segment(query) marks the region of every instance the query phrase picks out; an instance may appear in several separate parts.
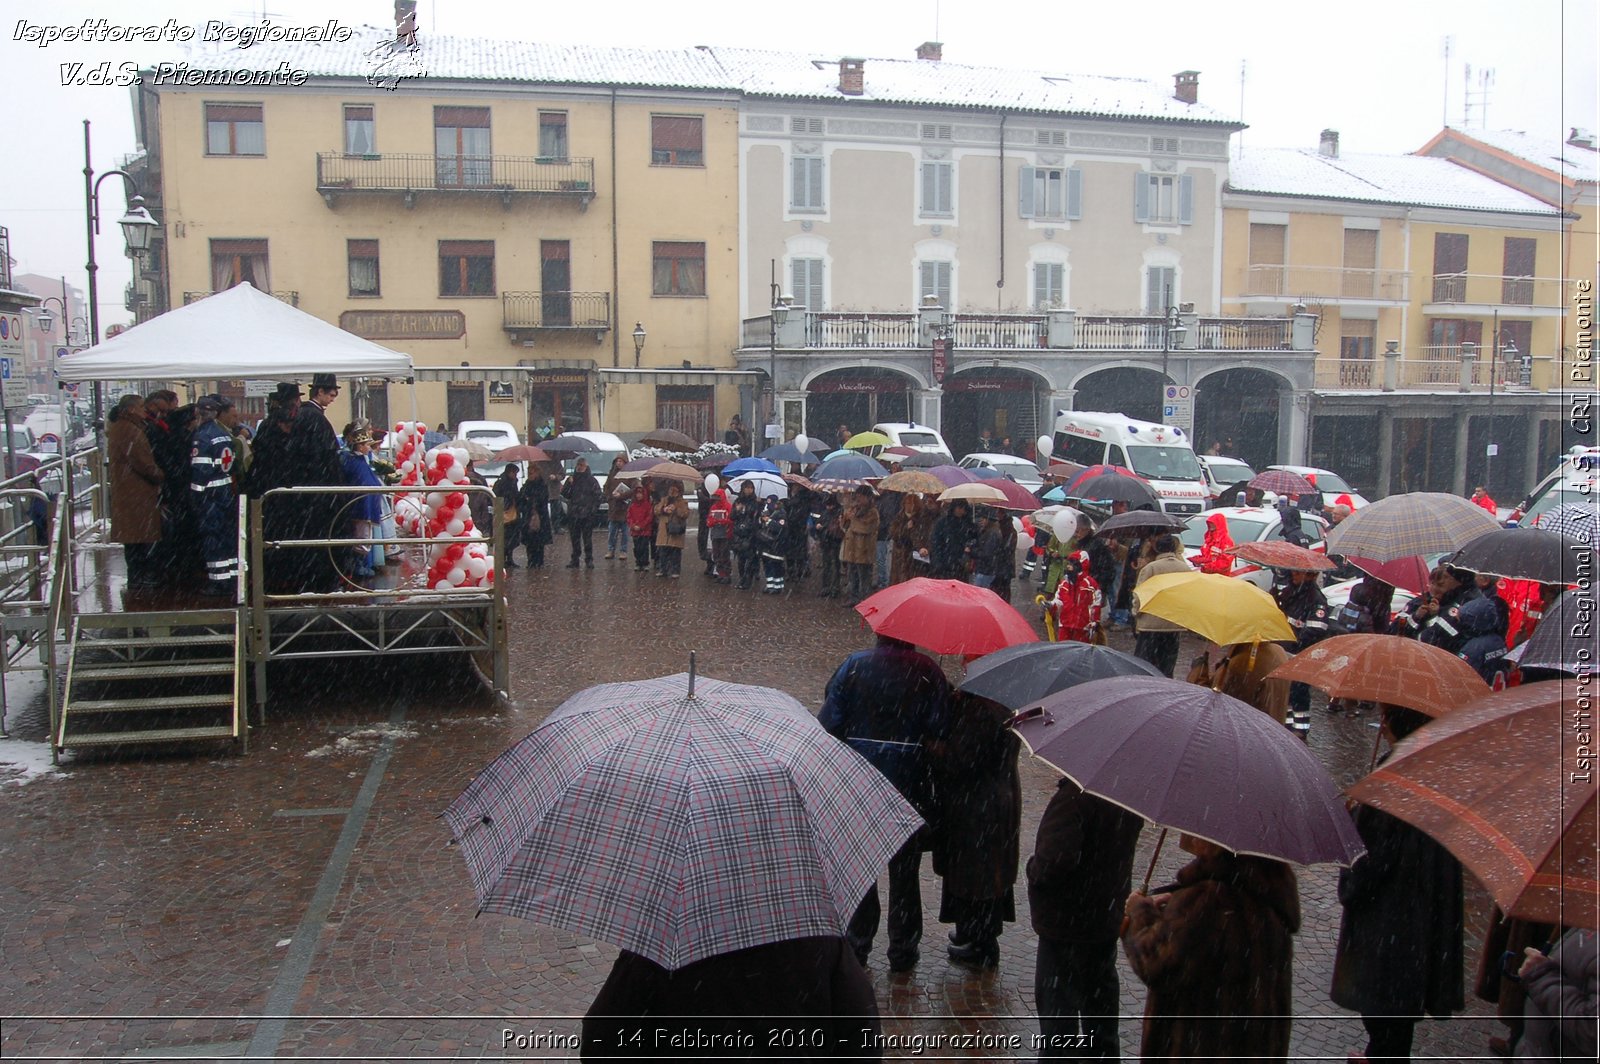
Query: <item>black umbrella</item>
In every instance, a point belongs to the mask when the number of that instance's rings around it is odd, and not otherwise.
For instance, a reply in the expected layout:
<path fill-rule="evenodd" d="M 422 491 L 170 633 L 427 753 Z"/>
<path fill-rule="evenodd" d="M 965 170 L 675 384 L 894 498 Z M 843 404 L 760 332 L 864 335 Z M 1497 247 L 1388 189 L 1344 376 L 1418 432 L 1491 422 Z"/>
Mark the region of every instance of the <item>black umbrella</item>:
<path fill-rule="evenodd" d="M 593 441 L 579 436 L 561 435 L 538 443 L 537 445 L 548 454 L 554 456 L 567 456 L 593 452 L 599 449 Z"/>
<path fill-rule="evenodd" d="M 1512 529 L 1494 529 L 1474 539 L 1443 560 L 1445 564 L 1477 573 L 1512 579 L 1524 579 L 1544 583 L 1565 583 L 1576 579 L 1576 541 L 1538 527 L 1520 527 Z"/>
<path fill-rule="evenodd" d="M 1016 711 L 1035 704 L 1047 696 L 1088 681 L 1116 676 L 1145 675 L 1165 678 L 1165 674 L 1152 664 L 1108 647 L 1072 641 L 1016 644 L 989 654 L 971 663 L 960 690 L 990 699 Z"/>
<path fill-rule="evenodd" d="M 1157 507 L 1161 506 L 1159 497 L 1151 487 L 1141 480 L 1127 475 L 1106 473 L 1082 479 L 1068 489 L 1069 497 L 1098 501 L 1117 502 L 1126 502 L 1132 507 L 1148 504 Z"/>
<path fill-rule="evenodd" d="M 1186 527 L 1186 519 L 1157 510 L 1131 510 L 1122 514 L 1113 515 L 1100 525 L 1099 531 L 1103 532 L 1121 529 L 1142 529 L 1162 531 L 1177 531 Z"/>
<path fill-rule="evenodd" d="M 904 469 L 917 468 L 931 468 L 950 463 L 950 459 L 943 454 L 926 452 L 919 452 L 914 455 L 902 457 L 899 463 Z"/>
<path fill-rule="evenodd" d="M 819 459 L 810 451 L 803 452 L 790 441 L 774 445 L 761 452 L 757 457 L 774 462 L 787 462 L 808 465 L 819 465 Z"/>
<path fill-rule="evenodd" d="M 1575 675 L 1596 670 L 1600 657 L 1600 627 L 1593 623 L 1591 614 L 1593 601 L 1576 590 L 1569 590 L 1561 595 L 1548 609 L 1531 636 L 1510 654 L 1522 668 L 1545 668 Z"/>

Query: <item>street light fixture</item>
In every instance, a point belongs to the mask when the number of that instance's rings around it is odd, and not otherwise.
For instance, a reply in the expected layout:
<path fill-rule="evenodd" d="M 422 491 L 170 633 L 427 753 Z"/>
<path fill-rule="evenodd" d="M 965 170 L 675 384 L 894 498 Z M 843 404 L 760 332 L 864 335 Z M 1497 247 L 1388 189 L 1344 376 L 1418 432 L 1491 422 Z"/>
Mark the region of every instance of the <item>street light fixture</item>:
<path fill-rule="evenodd" d="M 772 304 L 770 309 L 769 356 L 769 372 L 771 392 L 771 405 L 767 425 L 781 425 L 780 421 L 777 376 L 777 342 L 778 332 L 787 322 L 793 302 L 793 295 L 782 293 L 775 281 L 771 287 Z M 780 426 L 778 439 L 782 439 L 782 430 Z"/>
<path fill-rule="evenodd" d="M 1489 438 L 1486 448 L 1486 460 L 1484 486 L 1493 497 L 1492 474 L 1492 463 L 1497 451 L 1497 444 L 1494 440 L 1495 432 L 1495 401 L 1498 378 L 1506 361 L 1518 358 L 1518 350 L 1513 340 L 1499 347 L 1490 367 Z M 1499 333 L 1495 337 L 1498 346 Z"/>
<path fill-rule="evenodd" d="M 647 333 L 641 322 L 636 322 L 632 335 L 635 353 L 635 367 L 639 368 L 644 347 L 647 339 Z"/>

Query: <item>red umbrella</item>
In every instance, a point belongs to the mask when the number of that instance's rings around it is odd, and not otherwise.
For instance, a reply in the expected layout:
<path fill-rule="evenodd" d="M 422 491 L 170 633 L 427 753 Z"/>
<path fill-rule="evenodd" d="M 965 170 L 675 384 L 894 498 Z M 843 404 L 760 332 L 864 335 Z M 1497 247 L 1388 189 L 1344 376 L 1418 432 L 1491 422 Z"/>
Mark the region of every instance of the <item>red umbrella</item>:
<path fill-rule="evenodd" d="M 1428 586 L 1429 569 L 1422 556 L 1412 555 L 1385 562 L 1359 557 L 1346 557 L 1348 562 L 1379 581 L 1420 595 Z"/>
<path fill-rule="evenodd" d="M 1332 570 L 1337 567 L 1324 554 L 1281 540 L 1247 542 L 1232 548 L 1228 552 L 1246 561 L 1265 567 L 1316 572 Z"/>
<path fill-rule="evenodd" d="M 1069 495 L 1073 493 L 1075 488 L 1084 482 L 1103 475 L 1123 476 L 1128 477 L 1143 483 L 1147 483 L 1144 478 L 1125 467 L 1112 464 L 1095 464 L 1084 468 L 1069 481 L 1066 488 Z"/>
<path fill-rule="evenodd" d="M 925 648 L 939 654 L 957 654 L 970 658 L 1016 644 L 1039 641 L 1031 623 L 992 591 L 958 581 L 917 577 L 877 592 L 855 606 L 873 632 Z"/>
<path fill-rule="evenodd" d="M 887 456 L 911 457 L 921 453 L 912 448 L 903 446 L 893 446 L 884 448 L 880 454 L 880 459 Z"/>
<path fill-rule="evenodd" d="M 1284 469 L 1268 469 L 1258 474 L 1248 482 L 1247 486 L 1254 489 L 1288 495 L 1314 494 L 1316 490 L 1315 485 L 1301 475 Z"/>
<path fill-rule="evenodd" d="M 1025 488 L 1013 481 L 1003 477 L 980 481 L 985 485 L 999 490 L 1007 496 L 1006 501 L 992 503 L 996 508 L 1031 513 L 1040 508 L 1039 498 Z"/>

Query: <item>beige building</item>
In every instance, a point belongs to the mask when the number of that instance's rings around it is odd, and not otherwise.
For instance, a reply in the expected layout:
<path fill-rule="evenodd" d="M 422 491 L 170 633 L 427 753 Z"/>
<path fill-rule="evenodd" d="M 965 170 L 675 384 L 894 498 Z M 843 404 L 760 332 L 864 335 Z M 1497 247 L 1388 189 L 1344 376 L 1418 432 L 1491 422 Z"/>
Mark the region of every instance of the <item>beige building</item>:
<path fill-rule="evenodd" d="M 1222 200 L 1224 308 L 1243 314 L 1281 313 L 1298 304 L 1318 317 L 1316 386 L 1310 398 L 1308 453 L 1313 464 L 1331 464 L 1380 496 L 1398 490 L 1463 490 L 1489 479 L 1491 493 L 1519 497 L 1568 445 L 1560 368 L 1568 311 L 1562 278 L 1565 244 L 1574 215 L 1500 181 L 1437 157 L 1341 154 L 1336 132 L 1325 130 L 1318 150 L 1249 148 L 1235 158 Z"/>
<path fill-rule="evenodd" d="M 411 355 L 419 371 L 415 388 L 375 381 L 344 389 L 376 422 L 419 416 L 430 424 L 485 418 L 512 422 L 522 432 L 566 429 L 645 430 L 663 422 L 705 439 L 738 407 L 740 376 L 727 374 L 737 326 L 737 100 L 694 55 L 544 47 L 483 40 L 420 40 L 415 47 L 370 30 L 342 43 L 273 43 L 188 57 L 192 67 L 261 83 L 219 87 L 169 83 L 149 71 L 135 98 L 148 196 L 165 226 L 163 297 L 174 306 L 245 280 L 329 322 Z M 281 68 L 306 73 L 301 84 L 279 84 L 269 74 Z"/>

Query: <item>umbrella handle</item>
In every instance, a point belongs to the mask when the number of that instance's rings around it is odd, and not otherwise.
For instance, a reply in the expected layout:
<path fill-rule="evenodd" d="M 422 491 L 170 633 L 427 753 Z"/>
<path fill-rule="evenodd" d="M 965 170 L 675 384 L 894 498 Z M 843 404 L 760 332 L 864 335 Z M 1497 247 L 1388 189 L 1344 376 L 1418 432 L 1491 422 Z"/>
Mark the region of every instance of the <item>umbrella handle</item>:
<path fill-rule="evenodd" d="M 687 696 L 690 700 L 694 698 L 696 674 L 696 653 L 691 650 L 690 657 L 688 680 L 688 689 Z"/>
<path fill-rule="evenodd" d="M 1167 835 L 1168 829 L 1164 827 L 1158 839 L 1157 845 L 1153 854 L 1141 887 L 1141 893 L 1148 894 L 1151 879 L 1165 839 Z"/>
<path fill-rule="evenodd" d="M 1369 765 L 1369 773 L 1371 773 L 1375 768 L 1382 739 L 1383 728 L 1380 726 L 1375 737 Z"/>

